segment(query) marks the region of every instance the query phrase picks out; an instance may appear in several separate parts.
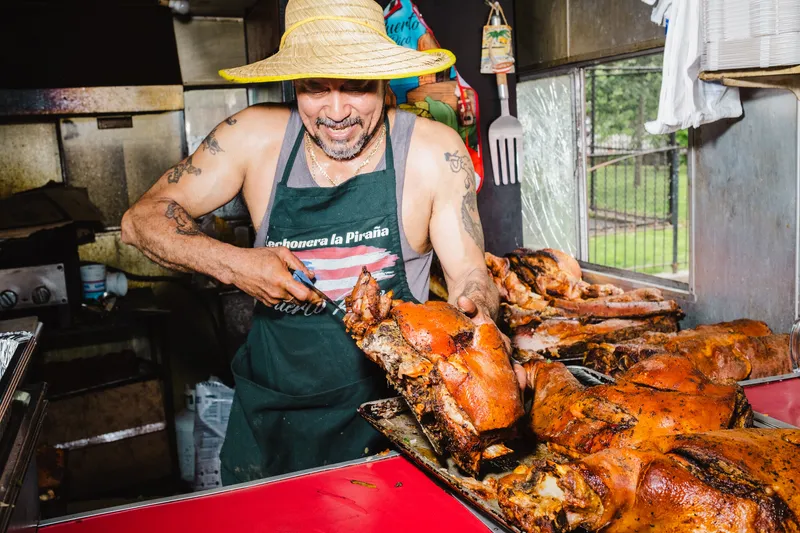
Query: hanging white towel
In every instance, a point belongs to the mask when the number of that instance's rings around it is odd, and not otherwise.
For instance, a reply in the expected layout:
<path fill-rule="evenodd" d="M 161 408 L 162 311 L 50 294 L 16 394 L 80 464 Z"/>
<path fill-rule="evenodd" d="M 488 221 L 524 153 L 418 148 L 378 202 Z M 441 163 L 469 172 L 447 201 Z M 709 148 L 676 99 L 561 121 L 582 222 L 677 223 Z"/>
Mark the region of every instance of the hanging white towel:
<path fill-rule="evenodd" d="M 720 84 L 705 82 L 699 79 L 700 68 L 704 42 L 702 36 L 702 3 L 698 0 L 660 0 L 654 9 L 652 17 L 655 22 L 668 26 L 664 55 L 662 83 L 657 120 L 644 124 L 650 134 L 665 134 L 726 118 L 734 118 L 743 115 L 738 88 L 726 87 Z M 655 0 L 643 0 L 646 4 L 653 5 Z"/>

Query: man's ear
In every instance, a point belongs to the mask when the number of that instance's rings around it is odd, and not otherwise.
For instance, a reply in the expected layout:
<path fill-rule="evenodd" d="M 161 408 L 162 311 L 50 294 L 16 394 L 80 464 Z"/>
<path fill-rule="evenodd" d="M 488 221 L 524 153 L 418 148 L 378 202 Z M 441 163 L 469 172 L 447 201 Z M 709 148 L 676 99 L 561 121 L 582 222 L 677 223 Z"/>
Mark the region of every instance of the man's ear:
<path fill-rule="evenodd" d="M 396 96 L 392 90 L 390 84 L 389 80 L 384 80 L 382 81 L 384 88 L 384 101 L 386 106 L 391 107 L 395 107 L 397 102 Z"/>

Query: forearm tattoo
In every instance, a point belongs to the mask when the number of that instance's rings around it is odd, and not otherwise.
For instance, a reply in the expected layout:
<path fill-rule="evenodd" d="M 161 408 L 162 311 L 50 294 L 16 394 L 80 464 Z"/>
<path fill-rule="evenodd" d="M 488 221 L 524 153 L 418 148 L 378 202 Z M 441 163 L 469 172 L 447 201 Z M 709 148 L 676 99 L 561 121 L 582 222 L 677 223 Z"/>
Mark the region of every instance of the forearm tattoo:
<path fill-rule="evenodd" d="M 180 235 L 193 236 L 198 235 L 201 233 L 195 220 L 175 201 L 170 201 L 167 206 L 165 214 L 166 218 L 174 221 L 176 225 L 176 233 Z"/>

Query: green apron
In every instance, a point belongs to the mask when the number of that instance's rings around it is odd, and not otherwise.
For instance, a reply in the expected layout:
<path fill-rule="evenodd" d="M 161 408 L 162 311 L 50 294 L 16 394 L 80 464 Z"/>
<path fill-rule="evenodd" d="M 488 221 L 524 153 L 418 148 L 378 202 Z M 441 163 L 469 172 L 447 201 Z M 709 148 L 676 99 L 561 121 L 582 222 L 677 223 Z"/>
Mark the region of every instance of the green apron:
<path fill-rule="evenodd" d="M 389 443 L 356 412 L 362 403 L 390 396 L 384 372 L 367 358 L 344 329 L 341 310 L 334 315 L 327 305 L 293 304 L 285 302 L 272 308 L 257 303 L 250 333 L 231 364 L 237 386 L 221 456 L 223 485 L 238 483 L 363 457 L 384 450 Z M 401 246 L 392 146 L 387 119 L 386 170 L 357 176 L 334 188 L 290 188 L 286 184 L 302 143 L 304 130 L 299 133 L 276 191 L 265 241 L 256 245 L 287 246 L 317 273 L 317 285 L 335 300 L 350 292 L 363 264 L 378 280 L 382 290 L 393 290 L 396 298 L 415 301 L 407 284 Z"/>

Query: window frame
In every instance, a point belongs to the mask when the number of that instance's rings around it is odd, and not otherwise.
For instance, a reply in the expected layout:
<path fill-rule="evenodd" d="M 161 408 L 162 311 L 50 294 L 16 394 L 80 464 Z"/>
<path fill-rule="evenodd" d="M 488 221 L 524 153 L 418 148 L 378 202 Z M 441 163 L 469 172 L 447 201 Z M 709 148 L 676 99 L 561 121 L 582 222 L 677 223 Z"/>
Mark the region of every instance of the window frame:
<path fill-rule="evenodd" d="M 617 55 L 541 71 L 534 74 L 520 76 L 518 81 L 523 82 L 559 76 L 569 75 L 572 80 L 572 100 L 574 124 L 573 136 L 576 146 L 575 154 L 576 202 L 576 233 L 578 240 L 575 247 L 578 251 L 577 259 L 584 273 L 584 278 L 591 283 L 612 283 L 626 290 L 648 287 L 660 288 L 666 298 L 670 298 L 693 302 L 696 298 L 694 282 L 695 274 L 695 259 L 694 248 L 696 219 L 694 209 L 696 155 L 695 144 L 695 133 L 693 128 L 688 129 L 687 169 L 688 267 L 688 281 L 684 282 L 614 267 L 609 267 L 589 262 L 589 218 L 587 188 L 587 137 L 586 110 L 587 106 L 585 84 L 587 67 L 599 65 L 630 58 L 663 53 L 663 47 L 627 54 Z"/>

